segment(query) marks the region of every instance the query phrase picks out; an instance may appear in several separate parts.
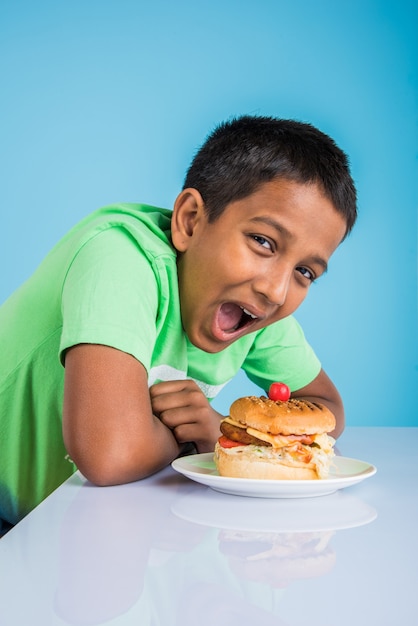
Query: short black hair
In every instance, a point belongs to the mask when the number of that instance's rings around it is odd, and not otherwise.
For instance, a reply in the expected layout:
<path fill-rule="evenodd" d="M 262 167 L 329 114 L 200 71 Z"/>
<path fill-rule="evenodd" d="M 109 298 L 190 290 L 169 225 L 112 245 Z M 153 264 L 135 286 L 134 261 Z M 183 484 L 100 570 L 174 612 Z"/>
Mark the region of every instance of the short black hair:
<path fill-rule="evenodd" d="M 204 201 L 209 221 L 213 222 L 221 215 L 227 204 L 246 197 L 255 192 L 260 185 L 278 178 L 282 178 L 302 183 L 314 183 L 318 185 L 340 214 L 345 218 L 347 226 L 346 235 L 351 231 L 357 216 L 355 185 L 351 176 L 348 158 L 330 137 L 308 123 L 271 117 L 244 115 L 222 123 L 210 134 L 196 154 L 186 174 L 183 188 L 194 188 L 199 191 Z"/>

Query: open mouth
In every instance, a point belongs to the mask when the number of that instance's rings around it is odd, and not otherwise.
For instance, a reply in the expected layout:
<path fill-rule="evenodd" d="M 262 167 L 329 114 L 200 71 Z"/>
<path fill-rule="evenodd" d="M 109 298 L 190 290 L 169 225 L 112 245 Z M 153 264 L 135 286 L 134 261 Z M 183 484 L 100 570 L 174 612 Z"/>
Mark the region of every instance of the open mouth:
<path fill-rule="evenodd" d="M 245 308 L 234 303 L 224 303 L 220 308 L 218 313 L 217 326 L 222 333 L 234 333 L 249 327 L 255 323 L 258 319 L 258 317 Z"/>

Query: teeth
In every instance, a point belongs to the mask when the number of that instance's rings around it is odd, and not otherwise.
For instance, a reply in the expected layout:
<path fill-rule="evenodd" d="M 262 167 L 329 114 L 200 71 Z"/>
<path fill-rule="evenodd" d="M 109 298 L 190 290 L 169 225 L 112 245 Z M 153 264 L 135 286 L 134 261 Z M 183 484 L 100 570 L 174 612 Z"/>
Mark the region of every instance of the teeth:
<path fill-rule="evenodd" d="M 245 308 L 244 307 L 240 307 L 246 315 L 250 316 L 253 319 L 257 319 L 257 316 L 254 315 L 249 311 Z"/>

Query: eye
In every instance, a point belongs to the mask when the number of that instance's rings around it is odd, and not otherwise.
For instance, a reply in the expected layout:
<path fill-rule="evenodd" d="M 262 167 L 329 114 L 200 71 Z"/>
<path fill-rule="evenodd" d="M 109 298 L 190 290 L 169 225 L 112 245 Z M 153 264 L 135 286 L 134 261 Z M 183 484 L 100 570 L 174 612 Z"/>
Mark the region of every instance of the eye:
<path fill-rule="evenodd" d="M 295 269 L 302 275 L 302 276 L 311 282 L 314 282 L 316 277 L 315 276 L 312 271 L 305 267 L 301 266 L 300 266 Z"/>
<path fill-rule="evenodd" d="M 267 250 L 273 251 L 273 248 L 271 242 L 263 236 L 261 235 L 251 235 L 251 238 L 259 244 L 259 245 Z"/>

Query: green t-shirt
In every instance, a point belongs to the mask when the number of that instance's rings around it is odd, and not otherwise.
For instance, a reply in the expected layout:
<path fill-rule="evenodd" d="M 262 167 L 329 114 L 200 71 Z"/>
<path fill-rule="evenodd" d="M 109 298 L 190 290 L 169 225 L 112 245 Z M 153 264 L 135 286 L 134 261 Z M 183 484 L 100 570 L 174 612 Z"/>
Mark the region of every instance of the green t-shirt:
<path fill-rule="evenodd" d="M 0 308 L 0 517 L 15 523 L 39 503 L 74 471 L 63 444 L 61 424 L 65 349 L 80 343 L 92 343 L 108 345 L 131 354 L 143 364 L 149 373 L 149 384 L 162 380 L 193 378 L 211 401 L 223 387 L 242 367 L 253 382 L 266 390 L 275 379 L 286 382 L 293 391 L 313 381 L 321 367 L 294 318 L 289 317 L 259 332 L 248 334 L 218 354 L 208 354 L 191 345 L 182 329 L 175 253 L 170 236 L 171 211 L 143 205 L 121 204 L 97 210 L 74 227 L 54 248 L 34 273 Z"/>

